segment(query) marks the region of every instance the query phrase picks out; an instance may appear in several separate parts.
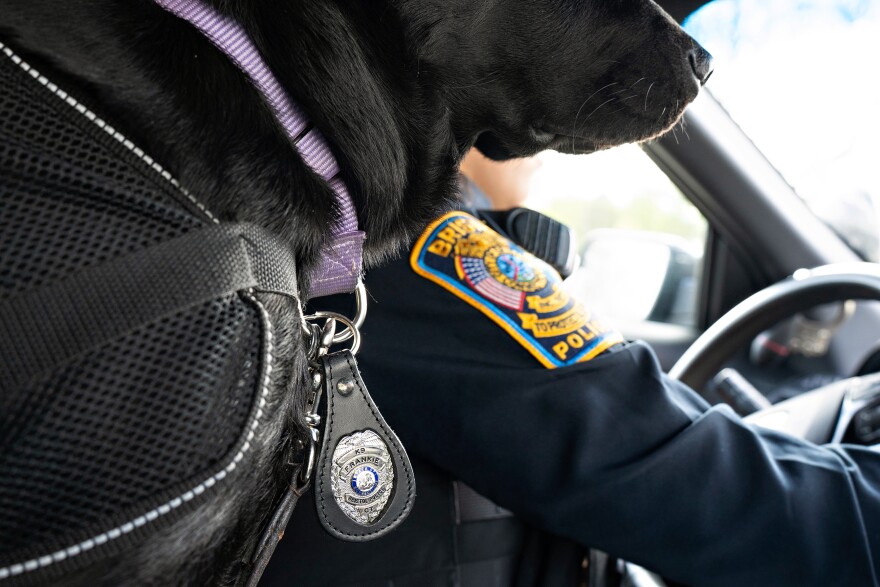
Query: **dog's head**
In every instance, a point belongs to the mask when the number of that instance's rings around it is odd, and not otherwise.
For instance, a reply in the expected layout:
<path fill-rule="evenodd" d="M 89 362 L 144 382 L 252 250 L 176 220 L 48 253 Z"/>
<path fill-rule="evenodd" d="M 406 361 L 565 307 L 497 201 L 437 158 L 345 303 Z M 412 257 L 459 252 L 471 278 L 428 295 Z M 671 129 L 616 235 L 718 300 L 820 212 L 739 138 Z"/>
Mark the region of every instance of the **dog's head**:
<path fill-rule="evenodd" d="M 464 142 L 475 138 L 481 151 L 495 158 L 528 156 L 546 148 L 581 153 L 651 138 L 671 128 L 711 73 L 711 56 L 691 38 L 652 0 L 524 0 L 490 1 L 456 0 L 441 12 L 420 1 L 404 1 L 398 5 L 409 27 L 419 66 L 435 76 L 421 82 L 439 87 L 451 110 L 454 135 Z"/>
<path fill-rule="evenodd" d="M 282 43 L 277 47 L 322 75 L 291 71 L 297 97 L 305 101 L 339 150 L 373 252 L 388 250 L 389 243 L 409 236 L 447 204 L 459 158 L 474 144 L 495 159 L 529 156 L 545 149 L 584 153 L 654 137 L 671 128 L 711 73 L 711 57 L 652 0 L 390 0 L 376 4 L 331 1 L 314 10 L 312 27 L 323 27 L 324 36 L 313 36 L 314 45 Z M 271 23 L 267 36 L 285 38 L 285 24 L 269 13 L 257 15 L 257 22 Z M 358 40 L 355 52 L 341 49 L 350 38 Z M 309 53 L 321 62 L 309 64 Z M 291 24 L 299 31 L 302 20 Z"/>

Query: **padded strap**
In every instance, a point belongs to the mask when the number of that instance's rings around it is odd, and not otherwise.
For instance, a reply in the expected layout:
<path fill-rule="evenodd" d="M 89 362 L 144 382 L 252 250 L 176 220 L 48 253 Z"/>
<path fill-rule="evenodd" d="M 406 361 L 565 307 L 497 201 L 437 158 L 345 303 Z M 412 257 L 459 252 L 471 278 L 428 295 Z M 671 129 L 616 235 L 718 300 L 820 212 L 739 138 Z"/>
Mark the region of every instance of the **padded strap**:
<path fill-rule="evenodd" d="M 288 246 L 265 229 L 251 224 L 226 224 L 208 226 L 153 246 L 87 268 L 64 279 L 0 302 L 0 392 L 16 389 L 80 354 L 96 348 L 139 327 L 188 307 L 243 290 L 251 289 L 297 297 L 295 261 Z"/>

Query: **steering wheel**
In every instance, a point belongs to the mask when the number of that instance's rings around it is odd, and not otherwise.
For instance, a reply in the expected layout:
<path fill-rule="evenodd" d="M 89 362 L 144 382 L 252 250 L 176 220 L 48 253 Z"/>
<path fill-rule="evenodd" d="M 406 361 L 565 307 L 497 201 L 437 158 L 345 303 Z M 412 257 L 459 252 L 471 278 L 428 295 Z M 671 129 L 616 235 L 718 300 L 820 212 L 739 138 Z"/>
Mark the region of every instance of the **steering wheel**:
<path fill-rule="evenodd" d="M 867 299 L 880 300 L 880 265 L 869 263 L 848 263 L 821 266 L 811 270 L 800 270 L 791 277 L 768 287 L 754 294 L 730 310 L 701 335 L 680 358 L 669 372 L 670 376 L 683 382 L 697 390 L 701 389 L 735 351 L 750 342 L 756 335 L 782 320 L 821 304 L 852 299 Z"/>
<path fill-rule="evenodd" d="M 669 375 L 696 389 L 701 389 L 735 351 L 752 340 L 759 333 L 786 318 L 821 304 L 852 299 L 880 300 L 880 265 L 869 263 L 846 263 L 821 266 L 811 270 L 800 270 L 791 277 L 759 291 L 730 310 L 698 338 L 669 371 Z M 855 413 L 880 397 L 880 376 L 853 377 L 824 386 L 750 415 L 746 420 L 759 425 L 779 430 L 817 443 L 840 442 Z"/>
<path fill-rule="evenodd" d="M 853 299 L 880 300 L 880 265 L 868 263 L 848 263 L 821 266 L 811 270 L 800 270 L 791 277 L 759 291 L 736 306 L 718 320 L 695 341 L 668 372 L 670 376 L 687 384 L 696 390 L 702 389 L 706 383 L 737 350 L 747 344 L 758 334 L 782 320 L 821 304 Z M 818 443 L 843 441 L 852 422 L 860 411 L 880 405 L 880 374 L 845 379 L 797 396 L 750 415 L 745 420 L 761 426 L 782 431 Z M 659 576 L 631 563 L 623 563 L 625 567 L 623 587 L 666 587 Z"/>

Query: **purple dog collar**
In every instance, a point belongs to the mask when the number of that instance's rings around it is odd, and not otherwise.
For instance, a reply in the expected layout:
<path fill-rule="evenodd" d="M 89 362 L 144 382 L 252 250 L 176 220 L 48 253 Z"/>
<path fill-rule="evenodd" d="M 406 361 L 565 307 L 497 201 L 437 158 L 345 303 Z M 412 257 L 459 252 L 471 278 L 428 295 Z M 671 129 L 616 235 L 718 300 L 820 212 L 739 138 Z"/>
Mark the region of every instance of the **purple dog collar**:
<path fill-rule="evenodd" d="M 306 164 L 316 173 L 328 182 L 335 195 L 340 214 L 336 222 L 331 228 L 331 240 L 324 249 L 319 264 L 310 275 L 309 298 L 353 291 L 360 280 L 362 269 L 362 250 L 365 234 L 358 230 L 357 217 L 351 197 L 339 175 L 338 165 L 325 139 L 316 128 L 312 128 L 297 141 L 296 139 L 309 125 L 308 119 L 298 106 L 291 100 L 267 65 L 251 39 L 236 21 L 219 13 L 201 0 L 153 0 L 162 8 L 187 21 L 199 30 L 246 74 L 262 95 Z"/>

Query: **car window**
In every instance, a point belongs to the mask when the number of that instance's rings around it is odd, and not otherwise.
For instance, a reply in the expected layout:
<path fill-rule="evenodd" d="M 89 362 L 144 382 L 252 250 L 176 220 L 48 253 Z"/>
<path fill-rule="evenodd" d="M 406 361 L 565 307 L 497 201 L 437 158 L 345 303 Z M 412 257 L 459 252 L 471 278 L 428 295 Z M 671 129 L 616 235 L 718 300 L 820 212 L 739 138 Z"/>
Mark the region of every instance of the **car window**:
<path fill-rule="evenodd" d="M 687 18 L 684 28 L 715 56 L 715 71 L 707 87 L 815 213 L 840 234 L 854 250 L 868 260 L 880 260 L 878 216 L 880 209 L 880 175 L 877 171 L 876 138 L 880 132 L 880 86 L 874 78 L 880 47 L 880 0 L 715 0 Z"/>
<path fill-rule="evenodd" d="M 565 283 L 578 295 L 582 296 L 598 314 L 622 328 L 645 320 L 690 326 L 694 325 L 697 300 L 697 286 L 707 228 L 706 220 L 638 146 L 628 145 L 589 155 L 567 155 L 551 151 L 538 154 L 541 165 L 532 177 L 527 205 L 560 220 L 576 231 L 581 257 L 581 268 Z"/>

